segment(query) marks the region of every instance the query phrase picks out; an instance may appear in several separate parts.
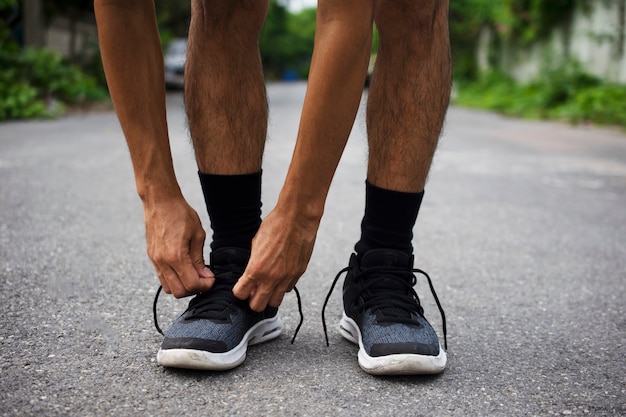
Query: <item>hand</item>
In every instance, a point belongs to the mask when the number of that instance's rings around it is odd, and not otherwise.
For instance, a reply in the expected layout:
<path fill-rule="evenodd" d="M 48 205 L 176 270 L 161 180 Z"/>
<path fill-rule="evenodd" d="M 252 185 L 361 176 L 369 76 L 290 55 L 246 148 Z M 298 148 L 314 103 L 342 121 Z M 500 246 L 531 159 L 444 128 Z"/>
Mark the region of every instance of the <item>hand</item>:
<path fill-rule="evenodd" d="M 149 256 L 152 261 L 164 291 L 178 298 L 209 290 L 213 286 L 215 279 L 213 274 L 205 265 L 203 255 L 203 248 L 206 234 L 196 213 L 182 197 L 170 199 L 144 205 L 144 214 L 146 229 L 147 251 Z"/>
<path fill-rule="evenodd" d="M 285 293 L 292 290 L 301 276 L 305 271 L 312 253 L 319 224 L 319 220 L 305 219 L 284 212 L 276 207 L 262 223 L 252 243 L 251 255 L 247 268 L 233 289 L 234 295 L 241 300 L 249 299 L 249 305 L 253 311 L 262 311 L 269 305 L 277 308 L 281 303 Z"/>

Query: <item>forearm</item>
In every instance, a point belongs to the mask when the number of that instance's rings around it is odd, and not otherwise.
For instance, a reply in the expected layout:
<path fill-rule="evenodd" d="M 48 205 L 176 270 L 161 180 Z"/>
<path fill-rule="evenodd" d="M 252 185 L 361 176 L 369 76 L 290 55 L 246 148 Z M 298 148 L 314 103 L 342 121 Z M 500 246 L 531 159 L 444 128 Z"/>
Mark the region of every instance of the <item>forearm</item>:
<path fill-rule="evenodd" d="M 95 0 L 94 5 L 98 28 L 100 47 L 104 68 L 111 96 L 131 154 L 138 193 L 144 202 L 160 198 L 166 198 L 179 195 L 180 191 L 176 181 L 170 151 L 165 110 L 165 97 L 162 53 L 155 17 L 154 2 L 147 0 L 134 1 L 130 0 Z"/>
<path fill-rule="evenodd" d="M 320 1 L 314 51 L 298 137 L 292 160 L 278 204 L 278 208 L 291 209 L 300 216 L 319 220 L 322 215 L 326 198 L 330 185 L 356 116 L 363 88 L 370 54 L 372 23 L 370 10 L 359 9 L 348 5 L 334 8 L 330 14 L 327 9 L 322 9 Z"/>

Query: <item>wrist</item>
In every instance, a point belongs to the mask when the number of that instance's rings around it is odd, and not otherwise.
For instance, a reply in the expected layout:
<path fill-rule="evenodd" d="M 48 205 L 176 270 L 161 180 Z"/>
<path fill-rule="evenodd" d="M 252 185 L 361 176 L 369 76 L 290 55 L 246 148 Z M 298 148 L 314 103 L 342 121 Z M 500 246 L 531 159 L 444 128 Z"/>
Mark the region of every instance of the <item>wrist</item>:
<path fill-rule="evenodd" d="M 182 193 L 177 181 L 169 148 L 164 141 L 160 143 L 156 143 L 147 142 L 142 153 L 135 152 L 131 152 L 137 193 L 144 205 L 175 198 L 182 197 Z"/>
<path fill-rule="evenodd" d="M 137 192 L 144 206 L 148 206 L 160 202 L 174 199 L 182 197 L 182 193 L 178 184 L 175 179 L 172 180 L 153 178 L 152 177 L 147 179 L 145 178 L 136 181 Z"/>
<path fill-rule="evenodd" d="M 291 217 L 297 218 L 301 221 L 318 224 L 320 222 L 324 212 L 325 198 L 325 194 L 321 194 L 313 192 L 309 189 L 308 190 L 301 187 L 290 187 L 286 184 L 281 191 L 277 202 L 276 209 L 286 214 Z"/>

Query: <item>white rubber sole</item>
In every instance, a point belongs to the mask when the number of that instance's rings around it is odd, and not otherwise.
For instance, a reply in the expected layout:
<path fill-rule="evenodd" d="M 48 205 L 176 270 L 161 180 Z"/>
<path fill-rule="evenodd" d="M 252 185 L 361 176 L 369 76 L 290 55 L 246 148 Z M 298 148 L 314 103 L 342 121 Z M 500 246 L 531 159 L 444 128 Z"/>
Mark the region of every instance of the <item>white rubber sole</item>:
<path fill-rule="evenodd" d="M 364 349 L 360 330 L 354 320 L 347 316 L 344 311 L 340 324 L 340 332 L 343 337 L 359 346 L 358 357 L 359 366 L 366 372 L 373 375 L 407 375 L 436 374 L 440 373 L 445 369 L 447 361 L 447 355 L 440 345 L 439 355 L 435 356 L 412 354 L 398 354 L 375 357 L 369 356 Z"/>
<path fill-rule="evenodd" d="M 192 349 L 160 349 L 157 354 L 157 363 L 161 366 L 168 367 L 203 370 L 210 370 L 219 371 L 228 370 L 237 367 L 246 359 L 247 347 L 253 345 L 262 343 L 273 339 L 279 336 L 282 331 L 282 323 L 278 315 L 271 318 L 261 321 L 248 330 L 239 344 L 230 351 L 222 353 L 213 353 L 205 351 Z"/>

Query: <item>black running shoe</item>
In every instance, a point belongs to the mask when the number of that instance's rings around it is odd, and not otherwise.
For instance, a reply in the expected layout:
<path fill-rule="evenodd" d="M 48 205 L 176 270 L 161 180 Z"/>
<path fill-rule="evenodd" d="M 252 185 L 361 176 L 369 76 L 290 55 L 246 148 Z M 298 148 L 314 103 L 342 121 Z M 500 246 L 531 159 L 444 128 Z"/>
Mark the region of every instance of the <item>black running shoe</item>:
<path fill-rule="evenodd" d="M 400 251 L 385 249 L 375 249 L 365 253 L 359 261 L 356 255 L 351 256 L 349 266 L 339 273 L 333 284 L 343 272 L 347 272 L 343 288 L 344 313 L 340 323 L 340 331 L 343 337 L 359 346 L 358 363 L 365 372 L 376 375 L 436 374 L 442 372 L 446 366 L 447 356 L 439 341 L 435 332 L 424 316 L 419 299 L 413 288 L 416 282 L 415 271 L 426 276 L 442 316 L 445 336 L 445 317 L 429 277 L 425 272 L 413 268 L 413 257 Z"/>
<path fill-rule="evenodd" d="M 258 344 L 278 337 L 282 330 L 282 323 L 278 315 L 278 309 L 268 306 L 262 313 L 255 312 L 250 309 L 247 301 L 238 300 L 232 293 L 232 289 L 244 271 L 250 255 L 248 251 L 236 248 L 219 248 L 212 253 L 210 267 L 216 278 L 214 286 L 207 292 L 197 295 L 189 304 L 187 309 L 164 334 L 164 339 L 157 355 L 158 364 L 165 367 L 211 370 L 229 370 L 239 365 L 245 360 L 248 345 Z"/>

